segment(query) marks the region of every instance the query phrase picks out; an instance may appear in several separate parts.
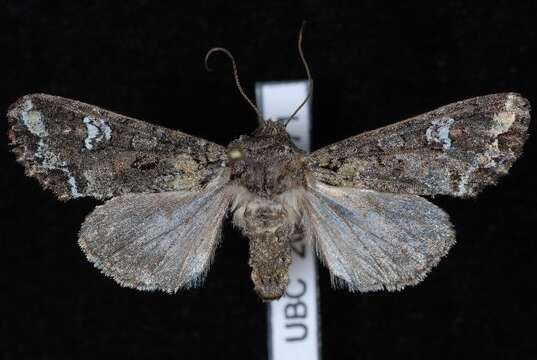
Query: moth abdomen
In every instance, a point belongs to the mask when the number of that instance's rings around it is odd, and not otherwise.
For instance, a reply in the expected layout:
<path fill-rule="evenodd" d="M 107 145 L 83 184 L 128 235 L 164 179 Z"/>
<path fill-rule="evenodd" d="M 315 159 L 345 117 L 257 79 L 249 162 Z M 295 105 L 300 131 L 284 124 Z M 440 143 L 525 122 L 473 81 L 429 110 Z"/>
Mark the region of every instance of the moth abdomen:
<path fill-rule="evenodd" d="M 287 234 L 281 234 L 279 235 L 274 232 L 261 232 L 250 238 L 249 249 L 250 247 L 250 257 L 249 264 L 252 269 L 251 277 L 254 284 L 254 289 L 263 300 L 271 300 L 280 298 L 285 292 L 288 282 L 288 271 L 291 260 L 291 248 L 289 243 Z"/>
<path fill-rule="evenodd" d="M 288 270 L 291 263 L 291 239 L 302 235 L 303 231 L 295 209 L 288 205 L 283 199 L 277 198 L 271 200 L 259 197 L 243 188 L 242 194 L 237 196 L 234 211 L 233 221 L 249 239 L 250 258 L 249 263 L 252 269 L 251 276 L 255 286 L 255 290 L 263 300 L 279 299 L 285 292 L 288 282 Z"/>

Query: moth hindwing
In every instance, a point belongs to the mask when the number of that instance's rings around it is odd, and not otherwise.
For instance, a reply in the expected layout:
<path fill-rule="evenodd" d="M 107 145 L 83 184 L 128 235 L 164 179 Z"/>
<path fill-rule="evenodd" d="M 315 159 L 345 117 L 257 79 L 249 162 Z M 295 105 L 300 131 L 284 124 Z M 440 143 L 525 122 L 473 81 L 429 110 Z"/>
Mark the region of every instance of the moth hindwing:
<path fill-rule="evenodd" d="M 201 284 L 208 270 L 219 238 L 221 225 L 228 211 L 233 213 L 233 222 L 249 238 L 252 275 L 255 290 L 263 300 L 281 298 L 287 287 L 292 242 L 303 238 L 314 245 L 319 256 L 331 273 L 333 283 L 353 291 L 396 290 L 420 282 L 455 242 L 455 232 L 446 213 L 420 195 L 444 194 L 461 197 L 475 196 L 487 185 L 496 183 L 522 152 L 530 119 L 528 101 L 514 92 L 484 96 L 458 102 L 395 124 L 346 139 L 307 155 L 295 147 L 282 124 L 266 120 L 251 136 L 242 136 L 225 147 L 179 132 L 152 125 L 72 100 L 43 94 L 25 96 L 12 105 L 8 113 L 12 149 L 27 172 L 62 200 L 88 196 L 107 201 L 88 216 L 81 228 L 79 242 L 89 260 L 122 285 L 140 289 L 172 292 Z"/>

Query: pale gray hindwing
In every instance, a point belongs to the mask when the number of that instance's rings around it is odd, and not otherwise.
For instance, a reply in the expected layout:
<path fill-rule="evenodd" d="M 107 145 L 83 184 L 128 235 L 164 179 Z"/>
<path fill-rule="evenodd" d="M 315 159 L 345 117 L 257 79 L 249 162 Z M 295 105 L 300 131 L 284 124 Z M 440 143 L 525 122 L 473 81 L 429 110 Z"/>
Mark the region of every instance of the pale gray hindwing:
<path fill-rule="evenodd" d="M 330 271 L 334 284 L 345 286 L 351 291 L 399 290 L 408 285 L 413 285 L 423 280 L 428 273 L 448 251 L 455 242 L 455 233 L 446 213 L 433 204 L 418 196 L 381 193 L 373 191 L 348 188 L 339 188 L 313 182 L 305 196 L 304 221 L 307 239 L 313 242 L 320 258 Z"/>
<path fill-rule="evenodd" d="M 123 195 L 108 201 L 89 215 L 82 226 L 79 243 L 89 260 L 106 275 L 110 276 L 122 285 L 143 290 L 162 290 L 168 292 L 175 292 L 181 288 L 187 288 L 199 285 L 205 277 L 209 269 L 213 255 L 219 241 L 222 222 L 234 195 L 233 189 L 225 186 L 229 175 L 222 174 L 201 192 L 172 192 Z"/>

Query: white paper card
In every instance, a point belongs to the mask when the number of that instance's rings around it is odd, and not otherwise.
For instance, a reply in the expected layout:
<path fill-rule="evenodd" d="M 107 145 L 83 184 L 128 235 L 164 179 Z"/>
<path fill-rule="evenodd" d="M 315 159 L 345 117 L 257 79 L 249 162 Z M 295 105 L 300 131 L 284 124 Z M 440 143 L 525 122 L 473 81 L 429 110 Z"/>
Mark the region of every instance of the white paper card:
<path fill-rule="evenodd" d="M 320 359 L 320 335 L 317 278 L 315 257 L 311 246 L 303 240 L 293 244 L 293 256 L 289 274 L 289 283 L 286 295 L 277 301 L 273 301 L 268 305 L 269 343 L 269 360 L 298 360 L 302 359 L 315 360 Z M 293 82 L 262 82 L 256 84 L 256 97 L 258 106 L 265 119 L 286 120 L 307 95 L 308 87 L 307 81 L 295 81 Z M 309 101 L 288 124 L 287 130 L 298 147 L 308 152 L 310 151 L 311 108 Z"/>

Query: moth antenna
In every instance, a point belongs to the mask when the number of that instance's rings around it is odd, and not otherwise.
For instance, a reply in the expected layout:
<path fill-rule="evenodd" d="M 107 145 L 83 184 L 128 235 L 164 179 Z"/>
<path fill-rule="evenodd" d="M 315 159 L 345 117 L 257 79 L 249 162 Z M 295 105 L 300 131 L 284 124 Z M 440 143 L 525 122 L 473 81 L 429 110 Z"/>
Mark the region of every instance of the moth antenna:
<path fill-rule="evenodd" d="M 224 48 L 219 47 L 215 47 L 210 49 L 207 53 L 205 57 L 205 66 L 207 71 L 212 71 L 208 65 L 208 60 L 211 55 L 216 52 L 223 52 L 231 61 L 233 69 L 235 82 L 238 89 L 240 93 L 243 97 L 249 104 L 254 110 L 257 114 L 259 119 L 263 120 L 262 114 L 259 110 L 246 94 L 243 89 L 240 82 L 237 68 L 235 60 L 233 56 L 230 51 Z"/>
<path fill-rule="evenodd" d="M 306 22 L 307 21 L 303 21 L 299 32 L 298 41 L 298 51 L 306 71 L 308 79 L 308 94 L 304 100 L 284 123 L 286 127 L 291 120 L 298 112 L 308 101 L 311 97 L 313 92 L 313 81 L 309 67 L 304 55 L 302 47 L 302 43 L 303 33 Z"/>

